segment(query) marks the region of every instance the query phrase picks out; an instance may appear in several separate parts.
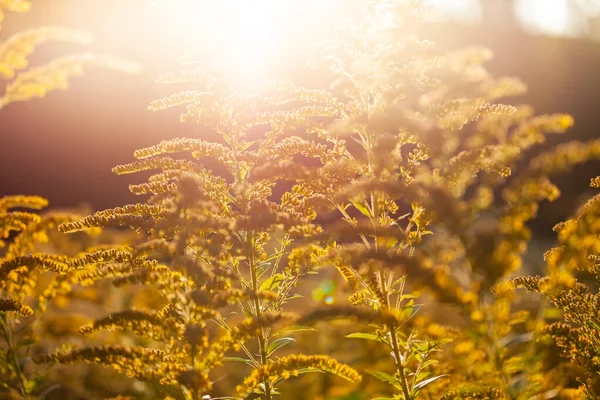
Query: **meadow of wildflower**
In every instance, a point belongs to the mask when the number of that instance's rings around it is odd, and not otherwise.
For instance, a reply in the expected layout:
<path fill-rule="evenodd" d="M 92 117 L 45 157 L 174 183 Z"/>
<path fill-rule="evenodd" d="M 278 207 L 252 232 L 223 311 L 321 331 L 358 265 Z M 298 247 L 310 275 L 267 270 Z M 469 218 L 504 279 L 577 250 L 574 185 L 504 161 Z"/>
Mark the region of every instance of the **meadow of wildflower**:
<path fill-rule="evenodd" d="M 531 107 L 502 101 L 525 94 L 527 86 L 516 77 L 497 77 L 485 68 L 492 52 L 481 47 L 442 52 L 420 32 L 426 8 L 417 0 L 364 0 L 358 18 L 336 22 L 329 39 L 315 48 L 308 63 L 331 81 L 321 87 L 306 87 L 291 81 L 272 80 L 249 87 L 229 78 L 228 71 L 193 54 L 178 71 L 160 74 L 157 89 L 164 96 L 150 103 L 148 113 L 174 108 L 180 111 L 179 123 L 200 125 L 213 134 L 167 140 L 137 150 L 112 171 L 128 178 L 137 202 L 84 215 L 53 209 L 43 197 L 17 194 L 0 197 L 0 399 L 325 399 L 329 400 L 600 399 L 600 304 L 597 287 L 600 282 L 599 197 L 593 197 L 566 221 L 555 226 L 556 244 L 545 252 L 543 274 L 534 277 L 523 266 L 528 244 L 534 239 L 527 223 L 536 217 L 540 203 L 555 200 L 561 193 L 551 178 L 600 156 L 600 140 L 566 142 L 530 157 L 530 152 L 554 134 L 566 134 L 575 121 L 567 114 L 538 115 Z M 40 43 L 51 39 L 86 44 L 92 40 L 85 32 L 46 27 L 24 30 L 0 41 L 0 75 L 5 81 L 0 108 L 66 88 L 68 80 L 90 64 L 134 74 L 141 66 L 120 57 L 89 53 L 65 56 L 40 67 L 28 67 L 28 58 Z M 0 0 L 0 17 L 30 10 L 28 0 Z M 600 187 L 600 177 L 590 177 L 591 188 Z"/>

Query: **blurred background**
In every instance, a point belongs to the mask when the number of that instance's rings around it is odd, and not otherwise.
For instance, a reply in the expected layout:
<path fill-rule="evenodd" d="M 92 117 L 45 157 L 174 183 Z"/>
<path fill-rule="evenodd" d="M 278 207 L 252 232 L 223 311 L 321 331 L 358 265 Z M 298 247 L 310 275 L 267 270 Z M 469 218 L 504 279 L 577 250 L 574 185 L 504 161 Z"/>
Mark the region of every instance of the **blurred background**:
<path fill-rule="evenodd" d="M 36 194 L 49 198 L 52 207 L 71 207 L 86 203 L 93 209 L 103 209 L 137 201 L 128 191 L 128 185 L 142 179 L 138 176 L 116 176 L 111 173 L 112 166 L 133 161 L 133 150 L 175 137 L 201 137 L 203 133 L 199 127 L 178 122 L 179 109 L 156 113 L 147 110 L 148 102 L 184 88 L 159 86 L 154 83 L 159 74 L 180 69 L 177 58 L 190 49 L 182 35 L 195 29 L 205 43 L 229 43 L 246 52 L 246 60 L 238 60 L 237 70 L 293 80 L 308 86 L 319 85 L 319 75 L 305 68 L 305 61 L 311 48 L 327 35 L 327 23 L 337 16 L 356 14 L 359 0 L 281 1 L 274 4 L 286 4 L 286 10 L 270 16 L 252 6 L 253 1 L 242 2 L 235 15 L 214 13 L 197 5 L 220 2 L 190 0 L 177 7 L 167 0 L 36 0 L 29 14 L 7 14 L 0 35 L 0 41 L 16 31 L 43 25 L 57 25 L 88 30 L 97 37 L 93 46 L 52 43 L 41 45 L 31 59 L 34 65 L 64 54 L 80 52 L 113 53 L 141 63 L 145 71 L 135 76 L 98 69 L 88 69 L 83 77 L 72 79 L 69 91 L 51 93 L 45 99 L 11 104 L 0 112 L 0 196 L 12 194 Z M 424 27 L 421 37 L 434 41 L 440 50 L 483 45 L 493 50 L 495 57 L 487 66 L 494 74 L 520 77 L 529 87 L 529 94 L 506 102 L 531 104 L 538 113 L 566 112 L 575 116 L 576 125 L 567 136 L 552 137 L 546 146 L 568 139 L 590 139 L 598 136 L 600 127 L 600 0 L 427 0 L 432 21 Z M 590 164 L 556 180 L 563 191 L 562 199 L 544 206 L 532 227 L 541 234 L 553 237 L 550 227 L 566 217 L 588 193 L 589 178 L 600 175 L 600 164 Z M 252 63 L 252 57 L 268 57 L 259 72 Z M 237 24 L 234 33 L 225 35 L 222 27 Z M 255 42 L 250 54 L 249 40 Z M 263 36 L 250 34 L 260 31 Z M 254 78 L 241 74 L 244 79 Z"/>

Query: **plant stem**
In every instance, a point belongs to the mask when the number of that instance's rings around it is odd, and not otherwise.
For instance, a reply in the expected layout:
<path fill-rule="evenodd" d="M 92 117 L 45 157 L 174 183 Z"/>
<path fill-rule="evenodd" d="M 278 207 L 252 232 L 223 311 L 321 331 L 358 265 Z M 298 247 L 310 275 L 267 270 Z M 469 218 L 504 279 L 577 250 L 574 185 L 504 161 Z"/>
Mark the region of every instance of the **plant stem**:
<path fill-rule="evenodd" d="M 260 301 L 258 297 L 258 282 L 257 275 L 256 266 L 254 262 L 254 257 L 251 257 L 250 267 L 251 275 L 251 282 L 253 290 L 253 294 L 254 306 L 256 311 L 256 315 L 259 319 L 262 315 L 262 313 Z M 263 366 L 267 364 L 267 345 L 263 329 L 258 336 L 259 351 L 261 356 L 261 363 Z M 264 400 L 272 400 L 271 387 L 269 382 L 267 379 L 263 382 L 264 386 L 265 395 Z"/>
<path fill-rule="evenodd" d="M 6 314 L 3 314 L 0 319 L 2 327 L 2 333 L 8 347 L 7 351 L 7 355 L 10 354 L 10 361 L 11 363 L 20 385 L 20 391 L 22 396 L 26 396 L 26 379 L 23 374 L 20 367 L 16 354 L 14 347 L 11 333 L 8 328 L 6 318 Z"/>
<path fill-rule="evenodd" d="M 397 370 L 399 374 L 401 384 L 403 393 L 406 400 L 411 400 L 412 398 L 410 391 L 408 387 L 406 375 L 404 371 L 404 364 L 402 361 L 399 349 L 399 346 L 396 334 L 395 327 L 391 326 L 389 330 L 391 336 L 392 344 L 392 348 L 396 362 Z"/>
<path fill-rule="evenodd" d="M 401 357 L 400 350 L 395 327 L 392 325 L 388 327 L 391 340 L 391 344 L 396 366 L 399 376 L 403 394 L 406 400 L 413 400 L 409 390 L 407 382 L 407 378 L 404 369 L 405 366 L 403 362 Z M 388 308 L 390 307 L 389 295 L 385 283 L 385 279 L 383 271 L 378 272 L 379 275 L 380 287 L 383 294 L 386 302 L 385 307 Z"/>
<path fill-rule="evenodd" d="M 195 358 L 196 352 L 196 346 L 195 344 L 191 344 L 191 360 L 192 370 L 196 370 L 196 356 Z M 199 396 L 200 396 L 199 390 L 195 389 L 193 391 L 193 400 L 199 400 Z"/>
<path fill-rule="evenodd" d="M 487 317 L 486 319 L 488 338 L 490 340 L 491 352 L 490 356 L 494 362 L 495 367 L 499 372 L 502 380 L 505 386 L 505 390 L 510 400 L 516 400 L 518 396 L 514 392 L 511 386 L 509 376 L 508 376 L 504 367 L 504 362 L 502 358 L 501 351 L 498 345 L 498 338 L 494 328 L 493 314 L 491 311 L 487 313 Z"/>

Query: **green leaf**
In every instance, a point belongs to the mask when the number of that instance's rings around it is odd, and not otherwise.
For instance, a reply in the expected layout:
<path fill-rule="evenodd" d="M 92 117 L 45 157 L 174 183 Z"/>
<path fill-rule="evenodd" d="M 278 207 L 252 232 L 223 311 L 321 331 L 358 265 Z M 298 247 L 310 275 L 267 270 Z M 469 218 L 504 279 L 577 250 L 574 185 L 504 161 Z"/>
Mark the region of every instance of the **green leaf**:
<path fill-rule="evenodd" d="M 227 329 L 227 325 L 225 321 L 226 320 L 213 319 L 213 322 L 218 326 L 223 329 Z"/>
<path fill-rule="evenodd" d="M 430 347 L 438 348 L 445 344 L 450 343 L 454 340 L 450 338 L 441 338 L 443 339 L 430 340 L 426 343 L 428 343 Z"/>
<path fill-rule="evenodd" d="M 442 377 L 447 376 L 449 375 L 447 374 L 443 374 L 428 379 L 424 381 L 418 383 L 414 386 L 414 390 L 416 391 L 421 389 L 429 384 Z"/>
<path fill-rule="evenodd" d="M 418 312 L 422 305 L 420 304 L 414 304 L 414 299 L 410 299 L 407 303 L 408 304 L 403 307 L 402 315 L 407 321 L 410 319 Z"/>
<path fill-rule="evenodd" d="M 403 275 L 398 278 L 394 279 L 390 286 L 390 289 L 395 287 L 400 286 L 404 283 L 405 283 L 408 277 L 407 275 Z"/>
<path fill-rule="evenodd" d="M 288 344 L 295 341 L 296 340 L 290 337 L 285 337 L 276 340 L 271 343 L 268 347 L 267 352 L 267 356 L 271 356 L 274 352 Z"/>
<path fill-rule="evenodd" d="M 360 202 L 355 200 L 353 200 L 351 201 L 354 207 L 364 215 L 370 218 L 371 218 L 371 213 L 369 209 L 364 205 Z"/>
<path fill-rule="evenodd" d="M 319 331 L 316 329 L 311 327 L 305 326 L 292 326 L 283 329 L 277 333 L 278 335 L 283 334 L 287 334 L 295 332 L 308 331 Z"/>
<path fill-rule="evenodd" d="M 238 170 L 241 178 L 243 179 L 247 177 L 249 172 L 249 167 L 243 163 L 238 163 L 239 168 Z"/>
<path fill-rule="evenodd" d="M 521 334 L 514 334 L 512 333 L 507 335 L 499 340 L 498 341 L 498 346 L 502 348 L 507 347 L 513 344 L 517 344 L 529 342 L 534 339 L 533 333 L 528 332 Z"/>
<path fill-rule="evenodd" d="M 589 320 L 588 323 L 592 327 L 598 330 L 600 330 L 600 325 L 596 322 L 592 320 Z"/>
<path fill-rule="evenodd" d="M 256 266 L 257 274 L 257 278 L 259 278 L 267 272 L 271 267 L 271 263 L 269 262 L 262 262 Z"/>
<path fill-rule="evenodd" d="M 366 370 L 364 371 L 368 373 L 384 382 L 386 382 L 390 384 L 398 389 L 402 389 L 400 384 L 397 379 L 397 378 L 384 372 L 371 370 Z"/>
<path fill-rule="evenodd" d="M 33 378 L 26 381 L 25 385 L 25 389 L 27 393 L 30 393 L 34 391 L 38 390 L 43 386 L 45 377 L 43 376 L 38 376 Z"/>
<path fill-rule="evenodd" d="M 251 366 L 256 367 L 252 361 L 251 360 L 239 357 L 225 357 L 224 356 L 223 361 L 228 362 L 241 362 Z"/>
<path fill-rule="evenodd" d="M 431 359 L 426 361 L 422 364 L 421 365 L 421 369 L 423 369 L 431 365 L 439 363 L 439 361 L 435 359 Z"/>
<path fill-rule="evenodd" d="M 362 333 L 358 332 L 360 333 L 352 333 L 345 336 L 348 338 L 353 338 L 369 340 L 378 342 L 383 343 L 387 343 L 385 340 L 376 335 L 367 333 Z"/>
<path fill-rule="evenodd" d="M 284 280 L 284 276 L 281 274 L 275 274 L 263 282 L 259 288 L 259 292 L 264 291 L 268 291 L 276 289 Z"/>
<path fill-rule="evenodd" d="M 431 372 L 427 371 L 423 371 L 419 373 L 416 379 L 418 381 L 424 380 L 426 378 L 431 375 Z"/>
<path fill-rule="evenodd" d="M 250 141 L 248 142 L 243 142 L 238 144 L 238 151 L 241 152 L 245 151 L 246 150 L 253 145 L 256 141 Z"/>
<path fill-rule="evenodd" d="M 280 252 L 276 252 L 267 257 L 266 259 L 262 260 L 262 262 L 269 262 L 275 260 L 277 257 L 282 256 L 288 252 L 285 251 L 278 251 Z"/>

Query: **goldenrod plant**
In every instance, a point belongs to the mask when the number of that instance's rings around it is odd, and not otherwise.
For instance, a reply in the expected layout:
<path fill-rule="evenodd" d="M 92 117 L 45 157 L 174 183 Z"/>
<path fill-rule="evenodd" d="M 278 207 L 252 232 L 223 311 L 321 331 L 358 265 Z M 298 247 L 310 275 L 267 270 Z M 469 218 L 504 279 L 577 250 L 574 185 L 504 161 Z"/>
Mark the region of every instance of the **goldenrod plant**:
<path fill-rule="evenodd" d="M 43 328 L 48 319 L 58 316 L 67 321 L 69 317 L 53 313 L 53 302 L 58 291 L 53 290 L 53 276 L 66 274 L 72 267 L 66 263 L 76 248 L 86 249 L 96 243 L 96 230 L 86 240 L 79 236 L 77 241 L 70 241 L 56 235 L 58 224 L 78 219 L 73 214 L 62 212 L 49 212 L 39 215 L 35 211 L 45 209 L 48 204 L 46 199 L 36 196 L 13 195 L 0 197 L 0 335 L 2 342 L 0 349 L 0 398 L 30 398 L 43 397 L 57 387 L 46 382 L 46 370 L 32 370 L 31 352 L 46 346 L 46 337 L 51 336 L 52 332 L 60 334 L 61 328 Z M 6 81 L 0 94 L 0 109 L 11 103 L 42 97 L 51 90 L 66 88 L 68 78 L 81 74 L 84 65 L 93 64 L 132 73 L 139 71 L 140 65 L 115 56 L 87 54 L 71 55 L 56 59 L 45 65 L 29 68 L 28 57 L 34 52 L 37 45 L 47 41 L 63 41 L 86 44 L 92 42 L 92 37 L 88 32 L 58 27 L 40 27 L 18 32 L 0 40 L 0 79 Z M 8 14 L 29 12 L 32 3 L 25 0 L 1 0 L 0 5 L 0 23 Z M 72 292 L 73 288 L 63 288 L 63 292 Z"/>
<path fill-rule="evenodd" d="M 183 71 L 161 74 L 157 83 L 187 88 L 150 103 L 152 112 L 181 107 L 180 122 L 199 125 L 209 136 L 166 140 L 134 152 L 135 161 L 113 167 L 118 176 L 145 172 L 146 179 L 128 187 L 141 201 L 62 222 L 57 230 L 72 236 L 129 227 L 135 239 L 80 246 L 75 253 L 58 244 L 53 255 L 34 253 L 40 218 L 11 208 L 25 206 L 39 209 L 42 199 L 12 196 L 1 203 L 7 230 L 22 230 L 14 239 L 5 234 L 9 251 L 0 263 L 3 327 L 15 326 L 14 315 L 46 314 L 49 307 L 66 298 L 66 311 L 51 321 L 80 322 L 67 311 L 77 310 L 84 290 L 97 290 L 104 298 L 78 327 L 79 339 L 73 344 L 61 339 L 39 349 L 32 359 L 39 365 L 23 371 L 14 329 L 4 329 L 7 349 L 0 361 L 12 396 L 52 396 L 53 390 L 29 387 L 29 375 L 48 367 L 76 371 L 66 364 L 86 364 L 84 372 L 104 365 L 127 377 L 118 388 L 107 374 L 102 389 L 82 379 L 73 398 L 200 399 L 373 399 L 377 400 L 462 399 L 593 399 L 599 396 L 597 352 L 598 337 L 596 197 L 583 207 L 574 219 L 557 226 L 560 246 L 547 252 L 548 276 L 528 278 L 524 255 L 532 234 L 526 223 L 537 216 L 538 205 L 561 194 L 549 177 L 600 156 L 600 141 L 570 142 L 532 157 L 530 152 L 550 134 L 563 134 L 574 122 L 568 114 L 536 115 L 530 106 L 502 104 L 502 99 L 521 95 L 528 89 L 518 78 L 493 76 L 483 65 L 493 56 L 487 49 L 471 48 L 445 53 L 421 37 L 427 9 L 419 0 L 364 0 L 360 18 L 338 22 L 336 33 L 316 50 L 310 64 L 332 79 L 330 87 L 316 89 L 278 81 L 240 88 L 224 71 L 202 62 Z M 54 271 L 43 290 L 38 288 L 31 268 Z M 525 297 L 519 286 L 544 294 L 538 298 Z M 53 331 L 46 323 L 31 338 Z M 326 294 L 313 301 L 309 294 L 318 291 Z M 32 304 L 34 289 L 41 293 Z"/>
<path fill-rule="evenodd" d="M 310 371 L 328 371 L 351 381 L 360 381 L 360 374 L 326 355 L 292 354 L 276 358 L 275 353 L 295 340 L 284 334 L 306 329 L 292 324 L 299 317 L 282 309 L 297 296 L 296 287 L 305 276 L 316 272 L 322 249 L 315 245 L 295 245 L 296 238 L 306 239 L 321 233 L 320 227 L 314 224 L 315 212 L 308 200 L 314 194 L 301 185 L 295 185 L 277 201 L 269 200 L 275 179 L 250 180 L 256 164 L 327 149 L 297 137 L 281 138 L 308 117 L 326 115 L 333 111 L 325 103 L 331 99 L 326 92 L 308 90 L 284 83 L 276 83 L 250 94 L 234 93 L 209 72 L 185 71 L 160 77 L 160 83 L 201 78 L 206 87 L 204 91 L 178 93 L 151 103 L 152 111 L 188 102 L 187 110 L 181 119 L 209 126 L 221 136 L 222 143 L 193 139 L 176 139 L 134 152 L 138 161 L 115 167 L 114 172 L 124 174 L 147 170 L 158 170 L 146 183 L 131 185 L 129 190 L 138 195 L 151 194 L 149 201 L 100 212 L 76 222 L 61 225 L 61 231 L 72 232 L 92 227 L 131 226 L 145 236 L 130 252 L 116 251 L 83 255 L 81 265 L 86 271 L 79 274 L 80 282 L 109 277 L 116 286 L 129 283 L 151 285 L 157 288 L 166 303 L 162 310 L 151 313 L 129 310 L 110 315 L 81 329 L 83 333 L 109 328 L 127 329 L 164 343 L 162 349 L 139 349 L 153 356 L 143 362 L 149 369 L 133 364 L 144 353 L 123 355 L 121 347 L 93 348 L 80 349 L 39 359 L 44 362 L 63 362 L 84 361 L 105 362 L 126 370 L 137 378 L 156 383 L 168 394 L 191 399 L 201 398 L 212 388 L 209 372 L 224 362 L 236 362 L 249 365 L 253 370 L 232 392 L 239 399 L 255 393 L 269 400 L 278 393 L 278 382 L 291 376 Z M 271 128 L 259 141 L 246 140 L 247 131 L 265 123 Z M 222 176 L 215 175 L 200 164 L 207 156 L 215 159 L 225 171 Z M 224 357 L 229 350 L 238 350 L 243 357 Z M 111 268 L 98 268 L 98 262 L 113 261 Z M 235 318 L 227 305 L 234 305 L 241 318 Z M 191 158 L 171 158 L 176 153 L 190 154 Z M 208 333 L 213 322 L 221 329 L 212 334 Z M 289 110 L 289 102 L 296 102 L 299 107 Z"/>
<path fill-rule="evenodd" d="M 82 74 L 85 65 L 95 65 L 119 70 L 130 73 L 139 71 L 139 65 L 135 63 L 113 55 L 100 55 L 89 53 L 70 55 L 55 59 L 44 65 L 30 67 L 28 57 L 34 52 L 37 45 L 49 41 L 61 41 L 85 44 L 93 42 L 93 36 L 88 32 L 67 28 L 48 26 L 43 26 L 17 32 L 6 38 L 0 38 L 0 79 L 9 81 L 4 85 L 4 89 L 0 97 L 0 110 L 11 103 L 25 101 L 35 98 L 44 97 L 49 91 L 67 88 L 69 78 Z M 0 24 L 6 15 L 12 13 L 26 13 L 32 6 L 31 2 L 26 0 L 1 0 L 0 5 Z"/>
<path fill-rule="evenodd" d="M 525 310 L 511 310 L 512 293 L 502 283 L 520 268 L 529 233 L 524 223 L 534 217 L 538 201 L 558 194 L 546 176 L 541 180 L 533 167 L 513 181 L 505 180 L 530 147 L 543 141 L 545 133 L 562 133 L 573 123 L 569 115 L 534 116 L 530 107 L 497 104 L 499 98 L 523 94 L 526 85 L 514 78 L 493 78 L 482 65 L 492 55 L 485 49 L 469 49 L 440 55 L 429 41 L 417 39 L 419 15 L 423 9 L 413 2 L 369 1 L 361 21 L 345 21 L 338 39 L 324 45 L 316 58 L 338 76 L 332 89 L 339 97 L 341 113 L 329 124 L 312 130 L 344 152 L 335 159 L 326 160 L 318 167 L 308 168 L 281 160 L 265 169 L 265 174 L 278 174 L 281 179 L 299 181 L 326 199 L 346 224 L 330 224 L 326 237 L 329 262 L 339 269 L 350 289 L 349 301 L 359 309 L 340 306 L 314 311 L 315 319 L 350 317 L 370 324 L 374 331 L 353 333 L 348 337 L 377 341 L 388 347 L 391 364 L 386 371 L 367 371 L 391 385 L 396 398 L 411 399 L 420 396 L 461 396 L 463 383 L 464 393 L 501 398 L 528 398 L 557 390 L 550 382 L 541 379 L 539 354 L 529 347 L 522 351 L 517 345 L 532 339 L 534 323 Z M 418 315 L 414 299 L 416 292 L 429 292 L 438 303 L 454 305 L 454 320 L 432 321 Z M 429 354 L 451 338 L 455 346 L 444 346 L 448 355 Z M 571 165 L 594 156 L 592 152 L 566 162 Z M 406 293 L 407 283 L 414 291 Z"/>
<path fill-rule="evenodd" d="M 559 347 L 562 355 L 569 363 L 579 384 L 576 394 L 582 398 L 590 399 L 597 398 L 600 394 L 600 382 L 598 376 L 600 365 L 598 361 L 598 343 L 600 339 L 598 315 L 598 255 L 597 230 L 598 196 L 596 195 L 577 210 L 575 217 L 553 227 L 558 235 L 558 246 L 549 250 L 544 256 L 547 264 L 548 276 L 526 276 L 515 278 L 513 282 L 515 286 L 541 293 L 563 314 L 563 319 L 544 326 L 542 332 Z M 590 147 L 580 145 L 571 147 L 567 152 L 572 157 L 582 156 L 592 150 Z M 600 187 L 600 178 L 593 178 L 590 186 Z M 545 160 L 555 164 L 558 160 L 549 158 Z"/>
<path fill-rule="evenodd" d="M 70 262 L 78 248 L 86 249 L 98 243 L 98 232 L 90 232 L 90 236 L 71 241 L 56 236 L 58 224 L 77 220 L 78 216 L 63 212 L 48 212 L 40 215 L 34 212 L 47 207 L 47 200 L 37 196 L 5 196 L 0 199 L 0 277 L 0 335 L 2 342 L 0 357 L 0 395 L 9 398 L 36 398 L 57 388 L 47 380 L 48 370 L 33 368 L 32 353 L 39 351 L 46 352 L 52 341 L 52 337 L 65 338 L 65 328 L 60 328 L 72 318 L 60 312 L 68 299 L 57 297 L 62 293 L 80 293 L 77 288 L 63 286 L 59 292 L 54 282 L 64 282 L 57 277 L 68 275 L 73 268 Z M 54 319 L 53 327 L 47 324 Z"/>

